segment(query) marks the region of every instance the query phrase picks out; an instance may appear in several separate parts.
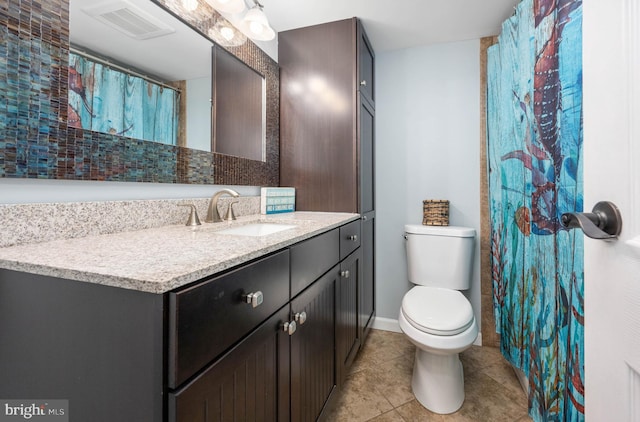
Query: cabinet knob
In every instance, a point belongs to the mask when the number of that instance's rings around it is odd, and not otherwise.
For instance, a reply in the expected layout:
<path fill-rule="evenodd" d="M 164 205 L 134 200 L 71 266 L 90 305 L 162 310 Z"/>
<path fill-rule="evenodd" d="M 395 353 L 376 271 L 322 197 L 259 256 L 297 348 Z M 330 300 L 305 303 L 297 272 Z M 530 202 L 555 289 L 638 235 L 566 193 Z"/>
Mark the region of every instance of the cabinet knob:
<path fill-rule="evenodd" d="M 290 321 L 292 322 L 285 322 L 283 326 L 283 331 L 287 333 L 287 334 L 291 336 L 296 330 L 296 322 L 294 321 Z"/>
<path fill-rule="evenodd" d="M 345 271 L 341 271 L 341 276 L 345 278 L 349 278 L 350 276 L 350 271 L 348 270 L 343 270 Z"/>
<path fill-rule="evenodd" d="M 254 309 L 263 303 L 263 293 L 260 291 L 256 291 L 256 292 L 243 295 L 243 301 L 248 304 L 251 304 Z"/>
<path fill-rule="evenodd" d="M 300 313 L 296 313 L 294 316 L 295 321 L 300 325 L 303 325 L 305 322 L 307 318 L 307 315 L 305 311 L 304 311 Z"/>
<path fill-rule="evenodd" d="M 363 86 L 367 86 L 367 82 L 366 80 L 362 80 L 361 82 L 360 80 L 360 85 Z"/>
<path fill-rule="evenodd" d="M 367 221 L 368 219 L 369 218 L 365 215 L 366 216 L 362 216 L 362 221 Z"/>
<path fill-rule="evenodd" d="M 356 235 L 352 235 L 347 238 L 350 240 L 356 242 L 358 240 L 358 236 Z"/>

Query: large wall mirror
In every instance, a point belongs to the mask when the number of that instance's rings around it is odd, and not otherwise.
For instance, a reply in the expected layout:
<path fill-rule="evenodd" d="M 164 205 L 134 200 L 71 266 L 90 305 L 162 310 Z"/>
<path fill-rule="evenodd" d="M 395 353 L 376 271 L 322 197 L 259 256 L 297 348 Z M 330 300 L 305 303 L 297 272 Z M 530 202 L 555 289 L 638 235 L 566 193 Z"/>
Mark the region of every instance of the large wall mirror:
<path fill-rule="evenodd" d="M 40 128 L 33 140 L 20 131 L 22 109 L 13 114 L 11 106 L 1 110 L 9 123 L 15 120 L 18 128 L 7 136 L 7 148 L 15 146 L 17 154 L 7 150 L 0 171 L 0 177 L 39 177 L 87 180 L 233 184 L 273 186 L 278 184 L 279 142 L 279 80 L 277 63 L 246 38 L 232 45 L 218 46 L 213 32 L 223 19 L 203 0 L 188 3 L 178 0 L 51 0 L 41 4 L 33 0 L 24 0 L 16 14 L 20 30 L 26 29 L 35 48 L 26 49 L 32 54 L 43 54 L 39 57 L 24 55 L 24 37 L 5 28 L 7 44 L 21 47 L 6 49 L 9 60 L 39 66 L 39 73 L 30 72 L 30 66 L 18 66 L 7 70 L 8 79 L 31 83 L 29 89 L 37 94 L 25 105 L 31 110 L 43 111 L 42 98 L 49 97 L 48 114 L 29 113 L 28 127 Z M 24 87 L 15 93 L 7 92 L 7 98 L 27 97 Z M 186 3 L 198 4 L 195 9 L 185 10 Z M 0 88 L 10 90 L 14 83 Z"/>

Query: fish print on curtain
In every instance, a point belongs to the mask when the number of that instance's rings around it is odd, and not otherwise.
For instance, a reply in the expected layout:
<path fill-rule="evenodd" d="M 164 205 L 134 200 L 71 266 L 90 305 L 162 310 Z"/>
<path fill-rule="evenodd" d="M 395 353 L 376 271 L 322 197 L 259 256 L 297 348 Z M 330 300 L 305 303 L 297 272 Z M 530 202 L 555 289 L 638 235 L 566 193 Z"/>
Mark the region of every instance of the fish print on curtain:
<path fill-rule="evenodd" d="M 141 78 L 124 73 L 70 52 L 69 68 L 68 126 L 139 139 L 153 141 L 176 146 L 178 130 L 179 92 L 150 82 Z"/>
<path fill-rule="evenodd" d="M 560 215 L 566 212 L 583 211 L 582 151 L 582 5 L 580 0 L 523 0 L 517 7 L 514 16 L 504 22 L 498 43 L 488 49 L 488 101 L 487 105 L 489 192 L 494 310 L 497 330 L 501 336 L 501 351 L 508 360 L 528 376 L 528 392 L 529 413 L 535 421 L 584 421 L 584 381 L 583 234 L 577 230 L 568 231 L 560 225 Z"/>

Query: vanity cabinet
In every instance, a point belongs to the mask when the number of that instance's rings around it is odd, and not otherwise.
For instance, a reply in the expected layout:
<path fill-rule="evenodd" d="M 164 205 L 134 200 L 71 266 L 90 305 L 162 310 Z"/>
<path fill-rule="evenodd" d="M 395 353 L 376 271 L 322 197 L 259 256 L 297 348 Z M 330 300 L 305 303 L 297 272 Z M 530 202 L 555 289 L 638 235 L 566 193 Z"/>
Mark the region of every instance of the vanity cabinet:
<path fill-rule="evenodd" d="M 207 279 L 195 285 L 169 294 L 169 339 L 170 361 L 168 418 L 170 422 L 245 420 L 314 421 L 319 417 L 337 386 L 335 344 L 336 293 L 340 275 L 340 236 L 355 230 L 350 222 L 345 226 L 331 230 L 296 244 L 282 251 L 240 267 L 224 275 Z M 251 298 L 260 292 L 261 303 L 252 305 Z"/>
<path fill-rule="evenodd" d="M 0 398 L 67 398 L 74 419 L 109 422 L 119 420 L 184 422 L 246 420 L 281 421 L 314 421 L 326 414 L 335 401 L 341 382 L 359 346 L 358 297 L 361 269 L 361 222 L 356 220 L 228 270 L 166 293 L 157 294 L 0 269 L 0 330 L 5 340 L 0 348 Z"/>
<path fill-rule="evenodd" d="M 296 187 L 296 209 L 307 211 L 357 212 L 362 215 L 360 244 L 363 252 L 360 258 L 361 269 L 358 283 L 355 287 L 357 324 L 360 343 L 364 340 L 375 315 L 374 245 L 375 239 L 375 192 L 374 159 L 375 123 L 375 56 L 361 22 L 355 18 L 279 32 L 279 60 L 281 81 L 280 160 L 280 185 Z"/>

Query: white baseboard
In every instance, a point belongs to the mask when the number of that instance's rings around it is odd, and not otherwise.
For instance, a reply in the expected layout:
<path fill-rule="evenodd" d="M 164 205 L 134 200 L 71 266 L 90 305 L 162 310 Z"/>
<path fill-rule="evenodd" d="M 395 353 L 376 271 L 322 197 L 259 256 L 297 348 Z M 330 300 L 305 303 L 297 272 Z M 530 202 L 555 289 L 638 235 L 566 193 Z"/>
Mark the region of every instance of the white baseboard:
<path fill-rule="evenodd" d="M 376 317 L 373 322 L 371 328 L 381 330 L 402 333 L 402 332 L 399 326 L 398 320 L 389 318 L 380 317 Z M 477 337 L 473 344 L 477 346 L 482 346 L 482 334 L 479 332 Z"/>
<path fill-rule="evenodd" d="M 478 333 L 478 335 L 476 339 L 473 344 L 474 345 L 478 346 L 482 346 L 482 333 Z"/>
<path fill-rule="evenodd" d="M 375 317 L 375 318 L 372 324 L 372 328 L 381 330 L 401 333 L 402 332 L 399 326 L 398 320 L 394 319 L 379 317 Z"/>

